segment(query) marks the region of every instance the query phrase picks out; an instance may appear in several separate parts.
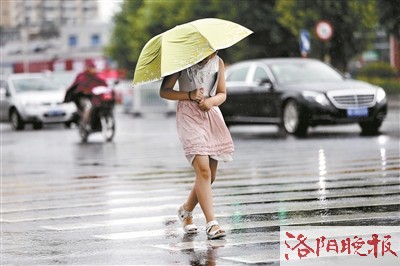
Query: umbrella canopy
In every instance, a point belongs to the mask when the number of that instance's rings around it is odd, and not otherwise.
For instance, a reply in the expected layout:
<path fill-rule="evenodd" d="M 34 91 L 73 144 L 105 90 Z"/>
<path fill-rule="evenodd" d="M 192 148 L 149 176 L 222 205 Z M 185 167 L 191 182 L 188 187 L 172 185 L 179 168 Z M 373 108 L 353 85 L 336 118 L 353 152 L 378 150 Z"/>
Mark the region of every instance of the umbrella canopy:
<path fill-rule="evenodd" d="M 252 33 L 252 31 L 238 24 L 226 20 L 211 18 L 206 18 L 180 25 L 154 37 L 146 43 L 141 53 L 135 70 L 133 83 L 134 85 L 157 80 L 168 75 L 178 72 L 191 66 L 199 62 L 217 50 L 228 48 L 238 42 Z"/>

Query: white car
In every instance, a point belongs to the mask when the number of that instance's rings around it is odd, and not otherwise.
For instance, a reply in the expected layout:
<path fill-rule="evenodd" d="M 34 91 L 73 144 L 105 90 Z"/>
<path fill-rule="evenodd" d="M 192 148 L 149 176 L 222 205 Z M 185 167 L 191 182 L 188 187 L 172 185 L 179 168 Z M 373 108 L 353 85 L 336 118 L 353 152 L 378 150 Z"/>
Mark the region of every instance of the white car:
<path fill-rule="evenodd" d="M 33 129 L 41 129 L 45 123 L 64 123 L 69 126 L 73 119 L 77 109 L 74 103 L 63 103 L 65 93 L 65 89 L 56 83 L 51 81 L 51 79 L 44 74 L 13 74 L 0 78 L 0 121 L 11 121 L 11 125 L 14 130 L 23 130 L 27 123 L 33 124 Z"/>

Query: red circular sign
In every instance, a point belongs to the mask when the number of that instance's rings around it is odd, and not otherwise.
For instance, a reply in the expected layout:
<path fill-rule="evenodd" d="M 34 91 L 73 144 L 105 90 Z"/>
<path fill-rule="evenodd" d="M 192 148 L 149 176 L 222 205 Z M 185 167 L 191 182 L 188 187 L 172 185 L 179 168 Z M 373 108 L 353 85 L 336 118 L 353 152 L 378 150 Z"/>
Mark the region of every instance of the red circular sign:
<path fill-rule="evenodd" d="M 329 22 L 325 21 L 321 21 L 317 23 L 315 30 L 318 38 L 323 41 L 327 41 L 332 37 L 333 33 L 333 28 Z"/>

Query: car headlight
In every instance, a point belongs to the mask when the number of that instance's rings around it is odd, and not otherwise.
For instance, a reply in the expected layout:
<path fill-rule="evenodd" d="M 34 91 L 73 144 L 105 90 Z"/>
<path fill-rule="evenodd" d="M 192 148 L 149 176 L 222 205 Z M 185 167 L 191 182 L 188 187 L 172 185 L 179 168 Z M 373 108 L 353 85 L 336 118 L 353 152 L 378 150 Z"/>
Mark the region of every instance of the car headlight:
<path fill-rule="evenodd" d="M 304 91 L 303 90 L 302 95 L 306 100 L 319 103 L 321 105 L 328 105 L 330 104 L 329 101 L 325 95 L 325 94 L 312 91 Z"/>
<path fill-rule="evenodd" d="M 378 88 L 377 90 L 376 99 L 378 103 L 382 102 L 386 97 L 386 93 L 385 92 L 382 88 Z"/>

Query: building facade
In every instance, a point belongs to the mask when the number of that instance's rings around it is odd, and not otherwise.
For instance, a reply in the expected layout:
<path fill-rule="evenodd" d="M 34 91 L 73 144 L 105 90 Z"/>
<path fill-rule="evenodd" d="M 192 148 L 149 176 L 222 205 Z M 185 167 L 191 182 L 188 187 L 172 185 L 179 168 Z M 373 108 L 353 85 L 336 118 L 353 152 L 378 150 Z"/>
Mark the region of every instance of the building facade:
<path fill-rule="evenodd" d="M 64 25 L 81 24 L 87 21 L 96 19 L 98 15 L 98 3 L 94 0 L 34 0 L 1 0 L 1 12 L 2 18 L 0 26 L 8 28 L 23 27 L 36 28 L 40 28 L 46 25 L 51 24 L 57 27 Z"/>
<path fill-rule="evenodd" d="M 103 49 L 107 44 L 113 27 L 112 23 L 106 23 L 98 21 L 98 0 L 0 0 L 1 10 L 1 51 L 2 61 L 0 67 L 1 73 L 40 72 L 45 70 L 60 71 L 80 70 L 86 60 L 94 60 L 99 70 L 109 67 L 108 59 L 104 56 Z"/>

